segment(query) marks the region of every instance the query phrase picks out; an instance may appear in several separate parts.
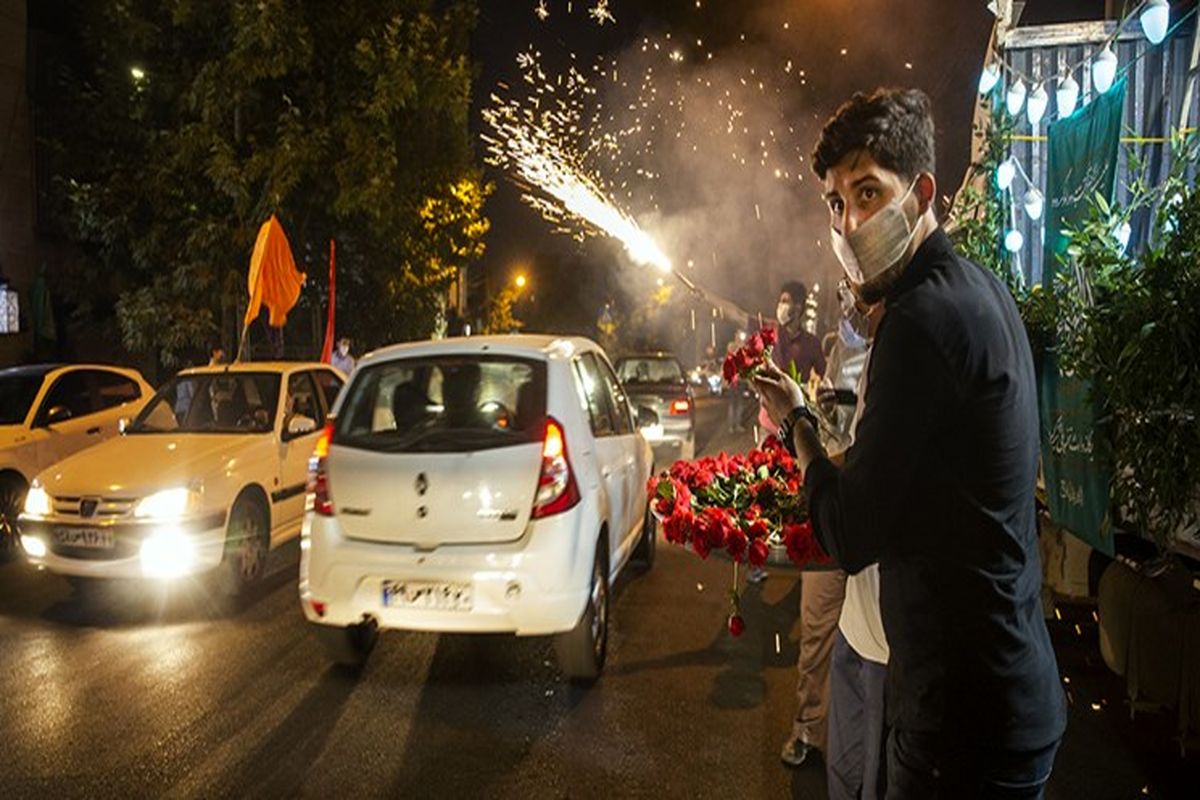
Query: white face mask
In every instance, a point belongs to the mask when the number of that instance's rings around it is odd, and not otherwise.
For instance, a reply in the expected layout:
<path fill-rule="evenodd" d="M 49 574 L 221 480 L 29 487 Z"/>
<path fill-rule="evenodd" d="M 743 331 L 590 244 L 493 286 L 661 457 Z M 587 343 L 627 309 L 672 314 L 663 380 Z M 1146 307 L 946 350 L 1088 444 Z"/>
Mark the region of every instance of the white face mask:
<path fill-rule="evenodd" d="M 350 348 L 346 345 L 338 345 L 338 352 L 343 356 L 347 356 Z"/>
<path fill-rule="evenodd" d="M 916 225 L 910 222 L 903 210 L 902 205 L 915 188 L 915 179 L 905 194 L 900 200 L 894 199 L 846 237 L 831 227 L 832 247 L 849 279 L 859 285 L 868 283 L 891 269 L 903 258 L 917 231 Z"/>
<path fill-rule="evenodd" d="M 777 305 L 776 318 L 781 326 L 785 326 L 791 322 L 793 310 L 791 304 L 781 302 Z"/>

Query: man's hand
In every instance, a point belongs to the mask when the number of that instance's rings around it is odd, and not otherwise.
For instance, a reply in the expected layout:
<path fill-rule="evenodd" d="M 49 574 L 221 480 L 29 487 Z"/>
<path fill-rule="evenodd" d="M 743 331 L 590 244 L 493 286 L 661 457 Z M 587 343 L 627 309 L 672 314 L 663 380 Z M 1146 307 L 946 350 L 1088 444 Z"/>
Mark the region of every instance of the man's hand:
<path fill-rule="evenodd" d="M 806 405 L 803 393 L 797 383 L 784 373 L 773 363 L 767 361 L 753 381 L 755 387 L 759 392 L 762 405 L 775 425 L 779 426 L 789 413 L 798 406 Z"/>

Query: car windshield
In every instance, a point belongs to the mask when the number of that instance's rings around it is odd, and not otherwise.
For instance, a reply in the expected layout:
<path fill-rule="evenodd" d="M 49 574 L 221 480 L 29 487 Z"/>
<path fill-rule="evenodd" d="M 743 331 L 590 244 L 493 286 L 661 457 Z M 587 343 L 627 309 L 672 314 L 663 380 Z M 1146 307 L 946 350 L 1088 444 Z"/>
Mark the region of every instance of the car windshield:
<path fill-rule="evenodd" d="M 25 419 L 31 406 L 35 399 L 44 379 L 43 375 L 15 375 L 0 379 L 0 425 L 8 425 L 21 424 Z"/>
<path fill-rule="evenodd" d="M 617 366 L 618 376 L 621 381 L 628 384 L 645 383 L 680 383 L 684 381 L 683 372 L 678 362 L 672 358 L 653 357 L 651 358 L 626 358 L 619 361 Z"/>
<path fill-rule="evenodd" d="M 175 433 L 265 433 L 273 430 L 280 388 L 279 374 L 239 372 L 235 373 L 206 373 L 177 376 L 160 389 L 126 432 L 134 434 Z"/>
<path fill-rule="evenodd" d="M 332 443 L 356 448 L 388 452 L 464 452 L 496 448 L 542 440 L 546 407 L 546 368 L 544 362 L 501 356 L 469 356 L 413 358 L 389 361 L 360 368 L 349 387 L 336 424 Z"/>

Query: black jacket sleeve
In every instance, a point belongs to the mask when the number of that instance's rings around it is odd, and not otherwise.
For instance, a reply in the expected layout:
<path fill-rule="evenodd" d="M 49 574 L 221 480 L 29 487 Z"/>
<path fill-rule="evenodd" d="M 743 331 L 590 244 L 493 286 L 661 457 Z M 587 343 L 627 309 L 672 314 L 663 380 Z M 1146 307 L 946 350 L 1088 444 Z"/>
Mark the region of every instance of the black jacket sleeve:
<path fill-rule="evenodd" d="M 933 434 L 956 391 L 943 355 L 927 332 L 916 321 L 902 314 L 889 311 L 878 331 L 869 363 L 864 407 L 856 429 L 855 442 L 846 453 L 845 465 L 840 469 L 823 457 L 811 463 L 805 476 L 805 487 L 814 533 L 824 549 L 849 573 L 855 573 L 878 561 L 895 537 L 903 535 L 897 524 L 907 504 L 913 481 L 912 469 L 922 449 L 930 446 Z"/>

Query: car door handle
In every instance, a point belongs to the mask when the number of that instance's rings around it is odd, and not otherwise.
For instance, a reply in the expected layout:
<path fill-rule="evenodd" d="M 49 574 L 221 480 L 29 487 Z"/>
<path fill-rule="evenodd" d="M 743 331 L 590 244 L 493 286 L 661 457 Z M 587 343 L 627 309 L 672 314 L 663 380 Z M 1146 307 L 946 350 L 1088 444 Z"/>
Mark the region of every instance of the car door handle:
<path fill-rule="evenodd" d="M 86 430 L 86 435 L 96 435 L 102 433 L 102 429 L 100 426 L 96 426 L 90 428 Z"/>

